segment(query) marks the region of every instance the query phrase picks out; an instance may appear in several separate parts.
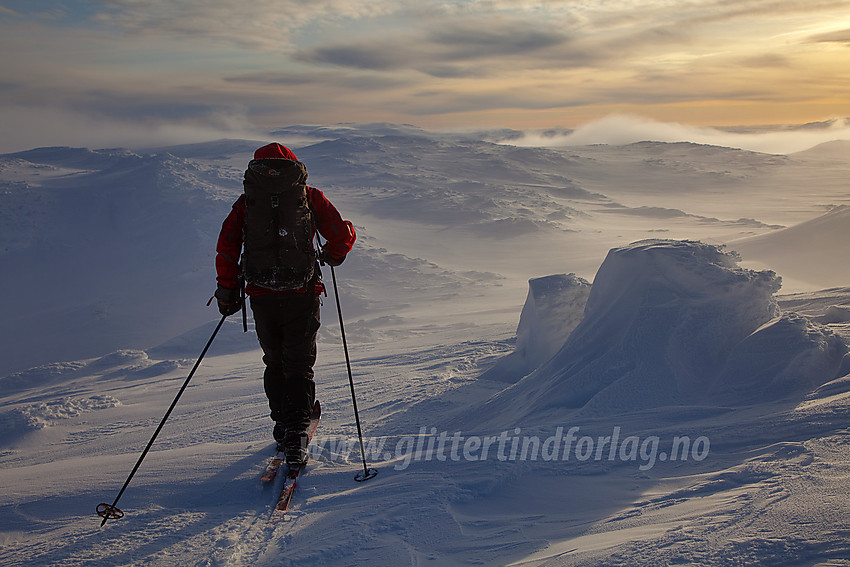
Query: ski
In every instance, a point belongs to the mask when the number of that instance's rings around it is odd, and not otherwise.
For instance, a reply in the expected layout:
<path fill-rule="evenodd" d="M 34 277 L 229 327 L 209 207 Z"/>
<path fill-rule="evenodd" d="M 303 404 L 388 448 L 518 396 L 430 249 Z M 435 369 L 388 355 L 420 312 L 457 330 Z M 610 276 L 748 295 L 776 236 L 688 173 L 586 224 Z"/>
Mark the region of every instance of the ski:
<path fill-rule="evenodd" d="M 294 492 L 297 485 L 297 479 L 306 467 L 306 463 L 302 465 L 292 467 L 287 465 L 287 472 L 286 477 L 275 507 L 272 511 L 270 519 L 270 523 L 274 523 L 283 517 L 288 509 Z M 308 444 L 312 439 L 318 426 L 321 414 L 321 407 L 317 400 L 314 406 L 308 431 Z M 277 465 L 278 471 L 283 464 L 281 463 Z"/>
<path fill-rule="evenodd" d="M 273 523 L 280 519 L 286 514 L 294 492 L 297 485 L 297 481 L 300 474 L 306 467 L 303 465 L 289 469 L 285 481 L 270 521 Z"/>
<path fill-rule="evenodd" d="M 284 453 L 278 449 L 266 467 L 262 474 L 260 479 L 262 483 L 267 484 L 271 483 L 276 477 L 284 461 Z"/>

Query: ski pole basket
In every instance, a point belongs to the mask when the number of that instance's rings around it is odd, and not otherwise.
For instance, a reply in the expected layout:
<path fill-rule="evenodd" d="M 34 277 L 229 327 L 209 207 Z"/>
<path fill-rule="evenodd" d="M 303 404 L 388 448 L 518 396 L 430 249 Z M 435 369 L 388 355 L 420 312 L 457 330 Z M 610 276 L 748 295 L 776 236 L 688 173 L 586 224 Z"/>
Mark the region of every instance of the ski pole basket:
<path fill-rule="evenodd" d="M 377 469 L 372 468 L 368 468 L 370 469 L 360 472 L 355 475 L 355 481 L 359 482 L 363 482 L 370 479 L 375 477 L 378 473 Z"/>
<path fill-rule="evenodd" d="M 113 505 L 105 503 L 100 503 L 97 507 L 97 515 L 105 519 L 120 519 L 124 517 L 123 511 Z"/>

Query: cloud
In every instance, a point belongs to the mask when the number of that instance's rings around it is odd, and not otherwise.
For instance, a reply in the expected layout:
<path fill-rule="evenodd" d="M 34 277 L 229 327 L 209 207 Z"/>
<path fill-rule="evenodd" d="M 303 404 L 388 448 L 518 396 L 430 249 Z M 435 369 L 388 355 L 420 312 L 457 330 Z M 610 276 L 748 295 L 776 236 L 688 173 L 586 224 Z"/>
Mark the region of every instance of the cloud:
<path fill-rule="evenodd" d="M 543 26 L 538 22 L 521 21 L 515 22 L 494 24 L 490 21 L 483 25 L 452 25 L 434 30 L 429 37 L 430 42 L 444 47 L 443 57 L 449 60 L 463 60 L 509 56 L 532 53 L 548 48 L 559 46 L 569 41 L 568 36 L 563 32 Z"/>
<path fill-rule="evenodd" d="M 527 133 L 522 139 L 509 141 L 513 145 L 562 147 L 598 144 L 621 145 L 646 141 L 669 142 L 688 142 L 744 149 L 752 151 L 777 154 L 787 154 L 805 150 L 821 143 L 836 140 L 850 140 L 850 119 L 836 119 L 823 123 L 802 127 L 776 128 L 768 131 L 734 132 L 713 128 L 692 126 L 675 123 L 665 123 L 634 115 L 615 114 L 585 124 L 566 134 L 556 134 L 536 132 Z"/>
<path fill-rule="evenodd" d="M 714 0 L 658 1 L 650 2 L 636 10 L 633 2 L 626 0 L 595 4 L 599 11 L 591 21 L 620 25 L 629 22 L 634 25 L 642 22 L 646 28 L 661 25 L 674 29 L 696 31 L 699 27 L 719 25 L 718 29 L 735 29 L 735 24 L 743 23 L 750 29 L 775 20 L 783 20 L 788 21 L 791 16 L 814 16 L 823 19 L 823 14 L 836 14 L 846 12 L 847 2 L 843 0 L 808 0 L 804 3 L 797 0 Z M 607 12 L 608 19 L 600 15 Z"/>
<path fill-rule="evenodd" d="M 300 73 L 288 72 L 260 71 L 241 73 L 223 77 L 222 79 L 227 82 L 243 84 L 253 84 L 267 86 L 275 86 L 279 85 L 294 86 L 309 84 L 320 82 L 332 74 L 326 73 L 318 73 L 304 72 Z"/>
<path fill-rule="evenodd" d="M 730 75 L 733 68 L 754 67 L 762 63 L 769 67 L 791 69 L 801 59 L 789 56 L 791 46 L 802 38 L 782 38 L 780 32 L 806 28 L 807 19 L 795 27 L 787 24 L 787 14 L 803 14 L 816 21 L 837 8 L 834 0 L 813 0 L 804 7 L 790 0 L 692 0 L 687 2 L 647 1 L 638 11 L 631 1 L 589 2 L 578 6 L 573 2 L 528 3 L 471 2 L 445 7 L 415 21 L 411 13 L 397 12 L 398 21 L 380 33 L 345 30 L 331 40 L 319 36 L 294 52 L 293 59 L 305 63 L 390 73 L 413 70 L 435 78 L 456 79 L 503 76 L 513 73 L 537 70 L 563 74 L 574 69 L 597 69 L 602 79 L 606 74 L 624 78 L 653 69 L 664 69 L 669 75 L 682 72 Z M 844 35 L 826 38 L 838 41 Z M 404 21 L 404 32 L 397 31 Z"/>
<path fill-rule="evenodd" d="M 148 0 L 141 2 L 134 0 L 99 0 L 101 8 L 92 19 L 101 26 L 146 36 L 187 37 L 195 41 L 203 39 L 225 40 L 237 45 L 272 49 L 293 44 L 293 39 L 303 27 L 315 22 L 321 22 L 375 18 L 401 10 L 404 3 L 387 0 L 313 0 L 306 2 L 299 0 L 253 0 L 249 5 L 240 0 L 222 0 L 214 3 L 204 0 Z"/>
<path fill-rule="evenodd" d="M 511 94 L 500 91 L 464 92 L 449 90 L 425 90 L 415 91 L 410 97 L 395 102 L 394 107 L 407 113 L 418 116 L 490 111 L 503 111 L 508 109 L 537 110 L 562 109 L 570 105 L 588 104 L 587 100 L 565 102 L 562 96 L 543 96 L 536 92 L 524 89 L 518 89 Z"/>
<path fill-rule="evenodd" d="M 314 64 L 324 64 L 347 68 L 389 72 L 412 70 L 437 78 L 461 78 L 484 77 L 510 73 L 511 69 L 524 70 L 539 68 L 556 68 L 562 70 L 571 66 L 585 66 L 595 59 L 588 50 L 573 47 L 571 39 L 566 33 L 548 24 L 531 19 L 517 19 L 509 23 L 499 18 L 482 17 L 475 21 L 451 22 L 437 21 L 397 33 L 388 32 L 377 36 L 356 37 L 346 41 L 320 45 L 295 51 L 294 60 Z"/>
<path fill-rule="evenodd" d="M 749 67 L 754 69 L 775 68 L 786 68 L 791 66 L 791 60 L 787 57 L 771 53 L 767 53 L 745 58 L 738 60 L 738 64 L 744 67 Z"/>
<path fill-rule="evenodd" d="M 268 72 L 264 71 L 235 74 L 221 78 L 225 82 L 243 85 L 253 85 L 263 88 L 278 88 L 282 89 L 306 87 L 317 90 L 326 89 L 351 89 L 364 92 L 378 91 L 410 85 L 411 81 L 400 76 L 372 73 L 349 73 L 344 71 Z"/>
<path fill-rule="evenodd" d="M 415 49 L 411 49 L 405 46 L 382 42 L 369 45 L 343 44 L 316 48 L 311 50 L 300 52 L 295 55 L 296 59 L 311 63 L 325 63 L 338 66 L 380 71 L 393 70 L 413 66 L 420 57 Z"/>
<path fill-rule="evenodd" d="M 90 148 L 121 147 L 135 148 L 207 141 L 225 138 L 265 139 L 266 135 L 250 125 L 245 116 L 237 111 L 211 114 L 191 120 L 185 119 L 152 121 L 146 118 L 140 120 L 122 119 L 100 115 L 92 115 L 68 109 L 30 106 L 0 107 L 0 153 L 7 153 L 45 146 L 82 146 Z"/>
<path fill-rule="evenodd" d="M 680 118 L 693 109 L 694 120 L 729 124 L 744 120 L 782 122 L 846 113 L 845 72 L 840 47 L 848 36 L 842 0 L 650 0 L 638 3 L 633 0 L 469 0 L 429 3 L 407 0 L 258 0 L 254 2 L 187 0 L 63 0 L 65 19 L 47 18 L 15 2 L 16 15 L 0 11 L 0 49 L 16 55 L 0 60 L 0 104 L 13 108 L 54 107 L 58 113 L 96 116 L 113 122 L 205 124 L 209 117 L 236 110 L 255 120 L 278 124 L 354 121 L 407 121 L 426 116 L 423 125 L 445 124 L 523 127 L 523 119 L 545 127 L 545 120 L 582 120 L 619 110 Z M 772 106 L 774 116 L 755 115 Z"/>
<path fill-rule="evenodd" d="M 809 38 L 809 42 L 814 43 L 839 43 L 850 44 L 850 29 L 844 29 L 816 35 Z"/>

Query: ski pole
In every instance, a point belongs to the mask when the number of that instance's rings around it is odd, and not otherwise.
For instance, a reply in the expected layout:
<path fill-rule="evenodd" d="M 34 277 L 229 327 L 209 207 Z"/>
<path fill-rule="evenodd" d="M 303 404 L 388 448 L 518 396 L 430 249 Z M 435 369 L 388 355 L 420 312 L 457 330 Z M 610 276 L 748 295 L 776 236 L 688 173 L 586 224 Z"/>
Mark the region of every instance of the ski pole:
<path fill-rule="evenodd" d="M 225 320 L 228 315 L 223 315 L 200 355 L 183 384 L 136 463 L 118 494 L 112 504 L 102 503 L 97 506 L 97 514 L 103 518 L 100 527 L 104 526 L 108 519 L 119 519 L 123 517 L 124 513 L 116 507 L 119 500 L 127 488 L 169 417 L 189 383 Z"/>
<path fill-rule="evenodd" d="M 330 266 L 338 314 L 340 327 L 346 362 L 353 406 L 362 458 L 363 466 L 363 471 L 358 473 L 355 477 L 356 482 L 362 482 L 375 477 L 378 473 L 377 469 L 372 469 L 367 467 L 365 451 L 360 420 L 356 400 L 354 384 L 351 367 L 350 359 L 344 327 L 343 319 L 334 267 Z"/>

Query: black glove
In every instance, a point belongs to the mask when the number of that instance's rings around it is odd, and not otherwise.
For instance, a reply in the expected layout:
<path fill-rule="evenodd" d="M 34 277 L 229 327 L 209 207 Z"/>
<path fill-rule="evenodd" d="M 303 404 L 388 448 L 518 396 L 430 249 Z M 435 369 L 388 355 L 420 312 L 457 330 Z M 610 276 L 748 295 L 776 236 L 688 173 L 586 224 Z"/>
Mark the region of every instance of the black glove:
<path fill-rule="evenodd" d="M 217 300 L 220 313 L 225 316 L 231 315 L 239 311 L 242 307 L 242 299 L 238 289 L 232 289 L 224 287 L 219 284 L 214 295 Z"/>
<path fill-rule="evenodd" d="M 328 253 L 326 249 L 323 249 L 320 254 L 320 258 L 321 262 L 328 265 L 332 267 L 336 267 L 342 264 L 345 260 L 345 255 L 341 258 L 334 258 Z"/>

